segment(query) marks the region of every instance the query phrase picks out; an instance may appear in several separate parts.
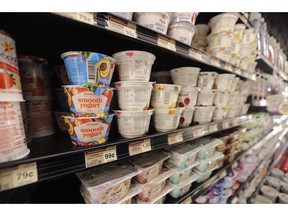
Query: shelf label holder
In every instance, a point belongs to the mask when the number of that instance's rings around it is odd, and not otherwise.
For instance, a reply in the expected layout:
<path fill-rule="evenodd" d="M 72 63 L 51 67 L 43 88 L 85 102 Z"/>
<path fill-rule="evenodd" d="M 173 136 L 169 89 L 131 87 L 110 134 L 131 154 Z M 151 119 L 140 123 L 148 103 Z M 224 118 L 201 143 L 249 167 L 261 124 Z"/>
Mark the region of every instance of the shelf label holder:
<path fill-rule="evenodd" d="M 95 166 L 106 163 L 117 160 L 117 157 L 116 146 L 112 146 L 114 147 L 109 147 L 95 150 L 89 151 L 84 153 L 85 159 L 85 164 L 86 168 L 92 167 Z"/>
<path fill-rule="evenodd" d="M 135 155 L 149 151 L 151 151 L 151 139 L 145 139 L 143 140 L 132 142 L 129 143 L 129 155 L 131 156 Z"/>
<path fill-rule="evenodd" d="M 168 134 L 168 144 L 171 145 L 176 143 L 183 142 L 183 132 L 178 132 L 176 133 Z"/>
<path fill-rule="evenodd" d="M 114 16 L 110 15 L 108 17 L 107 26 L 109 30 L 125 35 L 133 38 L 137 38 L 136 26 L 134 23 L 130 23 L 130 22 Z"/>

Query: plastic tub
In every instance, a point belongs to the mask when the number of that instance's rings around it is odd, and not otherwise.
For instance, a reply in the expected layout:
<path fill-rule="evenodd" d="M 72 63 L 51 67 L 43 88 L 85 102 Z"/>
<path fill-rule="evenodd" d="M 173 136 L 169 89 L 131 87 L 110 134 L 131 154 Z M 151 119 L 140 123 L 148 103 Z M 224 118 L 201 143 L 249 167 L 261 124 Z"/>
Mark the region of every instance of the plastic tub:
<path fill-rule="evenodd" d="M 198 93 L 200 89 L 195 87 L 190 87 L 186 86 L 182 88 L 180 93 L 178 97 L 178 101 L 177 102 L 178 106 L 193 109 L 196 104 L 198 96 Z"/>
<path fill-rule="evenodd" d="M 147 183 L 143 184 L 136 184 L 139 185 L 142 189 L 143 191 L 139 194 L 138 195 L 139 198 L 145 202 L 148 202 L 152 200 L 162 192 L 166 184 L 166 180 L 171 176 L 173 175 L 173 171 L 165 168 L 163 168 L 158 176 Z"/>
<path fill-rule="evenodd" d="M 183 108 L 175 107 L 177 108 L 169 109 L 155 109 L 153 117 L 154 128 L 155 127 L 157 131 L 164 132 L 170 131 L 178 128 L 180 120 L 180 118 L 184 108 Z"/>
<path fill-rule="evenodd" d="M 265 185 L 263 185 L 260 190 L 261 190 L 262 194 L 267 198 L 269 199 L 274 203 L 275 203 L 277 198 L 279 194 L 279 192 L 275 189 L 269 186 Z"/>
<path fill-rule="evenodd" d="M 118 100 L 119 106 L 121 110 L 126 111 L 141 111 L 146 110 L 149 108 L 152 90 L 153 88 L 153 82 L 145 82 L 125 81 L 122 81 L 114 83 L 117 90 Z"/>
<path fill-rule="evenodd" d="M 173 164 L 182 169 L 185 169 L 191 166 L 195 161 L 197 153 L 201 150 L 203 145 L 201 144 L 196 145 L 188 143 L 183 143 L 183 144 L 175 146 L 172 147 L 168 149 L 172 154 L 170 159 L 168 161 Z"/>
<path fill-rule="evenodd" d="M 171 196 L 176 199 L 180 197 L 189 191 L 190 188 L 193 182 L 195 182 L 199 177 L 196 173 L 192 172 L 191 176 L 189 178 L 182 182 L 178 184 L 174 184 L 170 182 L 169 182 L 173 187 L 174 188 L 170 193 Z"/>
<path fill-rule="evenodd" d="M 242 105 L 240 113 L 240 115 L 246 115 L 249 109 L 250 105 L 251 104 L 246 104 Z"/>
<path fill-rule="evenodd" d="M 68 112 L 62 112 L 54 111 L 54 116 L 56 120 L 57 125 L 60 131 L 60 132 L 65 133 L 67 133 L 68 132 L 66 126 L 63 116 L 68 116 L 71 114 Z"/>
<path fill-rule="evenodd" d="M 286 204 L 288 204 L 288 194 L 280 193 L 279 196 L 279 203 Z"/>
<path fill-rule="evenodd" d="M 64 89 L 60 88 L 59 88 L 54 91 L 56 91 L 56 95 L 59 103 L 62 110 L 62 111 L 66 112 L 70 112 L 70 108 L 68 102 L 67 103 L 67 98 L 65 94 Z"/>
<path fill-rule="evenodd" d="M 237 54 L 240 52 L 241 46 L 242 45 L 240 41 L 236 41 L 232 40 L 231 45 L 232 53 L 233 55 L 234 53 L 233 58 L 235 54 L 235 61 L 233 63 L 231 62 L 232 64 L 236 65 L 238 60 L 240 59 L 236 58 L 239 56 Z"/>
<path fill-rule="evenodd" d="M 82 183 L 84 189 L 88 192 L 93 203 L 102 204 L 107 203 L 107 204 L 111 203 L 115 203 L 125 197 L 128 193 L 130 186 L 131 179 L 135 176 L 141 172 L 136 170 L 133 166 L 128 164 L 124 165 L 114 165 L 106 166 L 98 167 L 83 171 L 84 172 L 77 173 L 78 177 Z"/>
<path fill-rule="evenodd" d="M 203 124 L 211 122 L 212 120 L 213 113 L 215 109 L 216 108 L 212 106 L 209 106 L 205 107 L 195 107 L 194 115 L 193 120 L 193 122 L 196 122 L 200 124 Z"/>
<path fill-rule="evenodd" d="M 165 34 L 167 33 L 167 30 L 172 18 L 172 14 L 167 12 L 142 12 L 140 13 L 135 13 L 135 21 L 141 25 L 160 33 Z"/>
<path fill-rule="evenodd" d="M 144 135 L 148 132 L 151 118 L 151 114 L 152 115 L 154 110 L 138 111 L 125 111 L 117 110 L 115 111 L 114 111 L 117 117 L 118 123 L 118 130 L 122 137 L 129 138 L 131 138 L 140 137 Z"/>
<path fill-rule="evenodd" d="M 211 33 L 211 34 L 207 36 L 207 41 L 210 49 L 214 49 L 221 48 L 231 47 L 231 37 L 230 33 L 229 33 L 224 32 L 215 34 Z"/>
<path fill-rule="evenodd" d="M 198 76 L 201 69 L 197 67 L 179 67 L 181 68 L 177 68 L 170 70 L 171 76 L 174 84 L 185 86 L 189 86 L 196 87 L 197 83 Z"/>
<path fill-rule="evenodd" d="M 216 150 L 217 146 L 222 145 L 223 143 L 223 141 L 219 139 L 200 139 L 196 142 L 203 144 L 203 145 L 202 149 L 198 152 L 197 157 L 197 158 L 201 160 L 205 160 L 213 156 L 213 155 Z"/>
<path fill-rule="evenodd" d="M 196 21 L 196 19 L 199 13 L 197 12 L 172 12 L 172 21 L 171 21 L 172 23 L 181 22 L 186 22 L 190 23 L 194 25 Z"/>
<path fill-rule="evenodd" d="M 138 182 L 143 184 L 149 182 L 153 179 L 158 176 L 163 166 L 164 161 L 168 159 L 171 156 L 168 154 L 163 152 L 155 151 L 157 152 L 152 152 L 148 154 L 141 155 L 133 158 L 129 161 L 139 170 L 141 170 L 141 173 L 136 176 L 135 178 Z"/>
<path fill-rule="evenodd" d="M 162 84 L 155 84 L 152 93 L 151 104 L 154 108 L 161 109 L 174 108 L 176 105 L 178 98 L 179 95 L 182 88 L 180 85 Z"/>
<path fill-rule="evenodd" d="M 110 129 L 114 114 L 111 114 L 107 116 L 106 115 L 105 119 L 96 117 L 77 117 L 77 118 L 69 116 L 65 116 L 64 119 L 65 123 L 73 145 L 82 146 L 92 146 L 105 143 L 108 139 Z"/>
<path fill-rule="evenodd" d="M 198 94 L 197 102 L 197 106 L 211 106 L 213 105 L 213 101 L 215 96 L 215 91 L 208 89 L 201 89 L 199 93 Z"/>
<path fill-rule="evenodd" d="M 66 52 L 61 55 L 61 57 L 64 61 L 65 65 L 68 75 L 70 81 L 72 85 L 80 85 L 88 83 L 110 85 L 112 77 L 114 72 L 116 60 L 107 55 L 99 53 L 82 51 L 69 51 L 71 52 Z"/>
<path fill-rule="evenodd" d="M 86 86 L 69 85 L 64 87 L 64 92 L 72 115 L 78 117 L 91 117 L 98 116 L 107 115 L 110 109 L 110 104 L 112 100 L 113 94 L 113 88 L 102 86 Z"/>
<path fill-rule="evenodd" d="M 215 81 L 215 89 L 219 90 L 220 91 L 229 91 L 231 87 L 233 80 L 235 76 L 234 74 L 218 74 L 218 75 Z"/>
<path fill-rule="evenodd" d="M 217 91 L 216 90 L 215 95 L 213 102 L 213 105 L 217 106 L 224 107 L 228 106 L 229 102 L 230 96 L 227 92 L 223 92 Z"/>
<path fill-rule="evenodd" d="M 57 75 L 60 85 L 71 85 L 68 75 L 66 70 L 65 65 L 58 65 L 54 67 L 54 73 Z"/>
<path fill-rule="evenodd" d="M 209 27 L 210 26 L 212 34 L 213 33 L 217 33 L 225 31 L 226 32 L 232 32 L 234 28 L 234 26 L 238 19 L 238 16 L 234 13 L 223 13 L 213 17 L 208 23 Z"/>
<path fill-rule="evenodd" d="M 206 38 L 208 33 L 210 29 L 210 27 L 206 24 L 196 24 L 195 26 L 197 30 L 195 36 L 197 38 Z"/>
<path fill-rule="evenodd" d="M 220 153 L 221 152 L 216 152 L 213 156 L 205 160 L 199 160 L 200 163 L 197 167 L 196 165 L 196 170 L 203 173 L 207 172 L 208 170 L 212 170 L 213 168 L 218 167 L 218 164 L 219 160 L 223 159 L 224 158 L 224 154 Z"/>
<path fill-rule="evenodd" d="M 250 44 L 254 42 L 257 38 L 257 33 L 256 29 L 252 28 L 248 29 L 245 29 L 243 32 L 241 43 L 244 44 Z"/>
<path fill-rule="evenodd" d="M 279 191 L 281 187 L 281 180 L 275 177 L 269 176 L 267 176 L 266 179 L 267 182 L 269 186 L 270 186 L 274 188 Z"/>
<path fill-rule="evenodd" d="M 221 120 L 225 119 L 228 111 L 228 108 L 224 107 L 216 107 L 213 113 L 213 115 L 212 120 L 215 121 Z"/>
<path fill-rule="evenodd" d="M 202 89 L 211 89 L 209 90 L 213 89 L 213 88 L 215 81 L 215 80 L 218 75 L 218 73 L 214 72 L 202 71 L 204 72 L 200 72 L 198 76 L 197 87 L 201 88 Z"/>
<path fill-rule="evenodd" d="M 174 23 L 171 23 L 169 26 L 168 31 L 168 35 L 172 38 L 181 42 L 185 44 L 190 45 L 195 34 L 197 30 L 195 26 L 193 24 L 186 22 L 178 22 Z"/>
<path fill-rule="evenodd" d="M 171 170 L 173 170 L 173 174 L 174 173 L 169 179 L 172 183 L 177 184 L 178 184 L 188 179 L 190 176 L 194 167 L 198 165 L 199 163 L 198 161 L 194 161 L 191 165 L 186 168 L 182 169 L 171 163 L 167 162 L 164 163 L 165 166 Z"/>
<path fill-rule="evenodd" d="M 233 40 L 239 40 L 239 42 L 242 38 L 243 33 L 246 28 L 246 25 L 244 24 L 239 23 L 235 24 L 232 35 L 233 36 Z"/>
<path fill-rule="evenodd" d="M 271 171 L 271 175 L 274 177 L 279 179 L 284 177 L 284 173 L 281 169 L 277 168 L 273 168 Z"/>
<path fill-rule="evenodd" d="M 152 66 L 156 58 L 153 54 L 148 52 L 135 50 L 125 50 L 127 51 L 118 52 L 112 55 L 116 60 L 116 63 L 120 82 L 121 81 L 140 81 L 149 82 Z"/>
<path fill-rule="evenodd" d="M 193 116 L 195 109 L 193 108 L 186 108 L 188 107 L 184 108 L 184 110 L 182 111 L 179 123 L 179 127 L 186 127 L 190 125 L 192 121 Z"/>
<path fill-rule="evenodd" d="M 124 18 L 128 20 L 132 20 L 133 14 L 133 12 L 108 12 L 110 13 L 117 16 Z"/>

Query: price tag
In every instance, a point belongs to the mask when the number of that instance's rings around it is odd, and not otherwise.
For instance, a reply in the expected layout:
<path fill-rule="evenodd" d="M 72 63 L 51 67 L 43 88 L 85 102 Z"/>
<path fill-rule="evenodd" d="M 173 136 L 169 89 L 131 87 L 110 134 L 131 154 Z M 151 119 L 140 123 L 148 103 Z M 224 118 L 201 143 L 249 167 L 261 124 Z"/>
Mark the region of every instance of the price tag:
<path fill-rule="evenodd" d="M 237 162 L 234 162 L 231 167 L 233 169 L 237 168 L 238 164 Z"/>
<path fill-rule="evenodd" d="M 182 133 L 184 132 L 176 132 L 178 133 L 169 134 L 168 137 L 168 144 L 170 145 L 181 142 L 183 141 L 183 137 Z"/>
<path fill-rule="evenodd" d="M 224 68 L 229 71 L 232 71 L 232 65 L 227 63 L 226 62 Z"/>
<path fill-rule="evenodd" d="M 201 60 L 202 60 L 202 54 L 197 52 L 198 51 L 191 48 L 189 50 L 189 56 L 190 56 L 196 59 Z"/>
<path fill-rule="evenodd" d="M 92 167 L 100 164 L 107 163 L 118 159 L 117 158 L 116 146 L 112 146 L 114 147 L 110 147 L 94 150 L 87 152 L 85 152 L 85 162 L 86 168 Z"/>
<path fill-rule="evenodd" d="M 222 171 L 219 175 L 220 180 L 221 179 L 227 176 L 227 173 L 225 169 L 224 171 Z"/>
<path fill-rule="evenodd" d="M 228 122 L 227 120 L 222 123 L 222 128 L 224 129 L 229 128 L 229 120 Z"/>
<path fill-rule="evenodd" d="M 132 142 L 129 143 L 129 155 L 131 156 L 139 154 L 144 152 L 151 151 L 151 143 L 150 139 L 146 139 L 144 140 Z"/>
<path fill-rule="evenodd" d="M 197 128 L 193 130 L 192 133 L 193 137 L 195 138 L 199 137 L 203 135 L 203 128 Z"/>
<path fill-rule="evenodd" d="M 109 30 L 117 32 L 122 34 L 133 38 L 137 38 L 136 27 L 137 26 L 133 23 L 130 23 L 130 22 L 126 20 L 121 20 L 123 19 L 110 15 L 109 14 L 109 18 L 107 22 Z"/>
<path fill-rule="evenodd" d="M 220 60 L 214 57 L 211 57 L 211 63 L 212 65 L 220 67 Z"/>
<path fill-rule="evenodd" d="M 167 49 L 171 50 L 176 51 L 176 47 L 175 40 L 165 37 L 162 35 L 158 35 L 157 45 L 158 45 Z"/>
<path fill-rule="evenodd" d="M 215 124 L 211 124 L 209 127 L 210 134 L 211 133 L 218 131 L 218 127 L 217 123 L 213 123 Z"/>
<path fill-rule="evenodd" d="M 76 15 L 77 13 L 76 19 L 79 21 L 93 25 L 94 24 L 94 20 L 93 13 L 81 12 L 77 12 Z"/>
<path fill-rule="evenodd" d="M 2 191 L 14 188 L 33 183 L 38 181 L 38 177 L 37 166 L 36 162 L 32 162 L 34 163 L 23 164 L 16 167 L 4 169 L 0 171 L 0 191 Z"/>

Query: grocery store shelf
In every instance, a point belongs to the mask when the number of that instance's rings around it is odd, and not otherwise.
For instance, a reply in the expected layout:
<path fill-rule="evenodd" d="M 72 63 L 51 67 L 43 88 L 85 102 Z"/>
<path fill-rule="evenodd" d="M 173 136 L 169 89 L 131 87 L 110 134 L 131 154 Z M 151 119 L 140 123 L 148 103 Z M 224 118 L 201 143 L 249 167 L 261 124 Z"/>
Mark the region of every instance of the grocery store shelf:
<path fill-rule="evenodd" d="M 102 145 L 87 147 L 77 147 L 72 145 L 68 134 L 55 134 L 50 136 L 34 139 L 28 146 L 31 152 L 27 157 L 19 160 L 2 163 L 0 163 L 0 175 L 4 172 L 6 168 L 11 168 L 18 169 L 17 167 L 21 165 L 36 162 L 36 167 L 38 174 L 38 178 L 36 182 L 55 178 L 74 173 L 87 168 L 127 158 L 142 153 L 165 148 L 171 145 L 181 143 L 201 137 L 213 133 L 241 125 L 250 121 L 252 117 L 251 115 L 247 115 L 201 125 L 197 125 L 179 129 L 163 133 L 157 132 L 152 132 L 143 137 L 128 139 L 124 139 L 114 133 L 110 136 L 109 141 Z M 14 188 L 13 185 L 8 187 L 0 187 L 0 191 L 2 191 Z M 4 183 L 0 181 L 0 185 Z"/>
<path fill-rule="evenodd" d="M 258 53 L 256 59 L 256 60 L 258 63 L 256 67 L 259 68 L 266 73 L 273 74 L 274 67 L 267 57 L 262 54 L 262 53 L 258 51 Z"/>
<path fill-rule="evenodd" d="M 252 28 L 252 26 L 249 22 L 247 18 L 245 17 L 243 13 L 238 13 L 239 18 L 243 23 L 244 24 L 249 28 Z"/>

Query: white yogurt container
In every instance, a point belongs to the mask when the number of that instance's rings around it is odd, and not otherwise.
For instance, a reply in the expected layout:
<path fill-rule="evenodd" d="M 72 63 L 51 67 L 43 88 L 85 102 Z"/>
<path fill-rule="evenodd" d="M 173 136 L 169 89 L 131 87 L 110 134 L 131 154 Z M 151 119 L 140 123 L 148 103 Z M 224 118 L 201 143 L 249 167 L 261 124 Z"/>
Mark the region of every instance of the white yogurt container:
<path fill-rule="evenodd" d="M 240 51 L 241 47 L 241 42 L 239 41 L 232 40 L 231 45 L 232 53 L 237 55 Z M 238 60 L 237 58 L 236 58 L 232 59 L 236 62 L 234 62 L 235 65 Z"/>
<path fill-rule="evenodd" d="M 233 118 L 238 115 L 240 108 L 240 106 L 236 105 L 232 106 L 228 109 L 228 111 L 226 117 L 227 118 Z"/>
<path fill-rule="evenodd" d="M 231 47 L 231 35 L 230 33 L 222 32 L 223 33 L 211 34 L 207 36 L 207 41 L 210 49 L 214 49 L 221 48 Z"/>
<path fill-rule="evenodd" d="M 201 160 L 205 160 L 211 157 L 212 157 L 215 152 L 217 148 L 217 146 L 222 145 L 224 142 L 220 139 L 208 139 L 202 138 L 204 139 L 200 139 L 196 142 L 203 144 L 203 145 L 202 149 L 198 152 L 197 157 L 197 159 Z"/>
<path fill-rule="evenodd" d="M 235 24 L 232 35 L 233 36 L 233 40 L 238 40 L 239 42 L 242 38 L 243 33 L 246 28 L 246 25 L 245 24 L 237 23 L 239 24 Z"/>
<path fill-rule="evenodd" d="M 225 31 L 226 32 L 232 32 L 234 28 L 234 26 L 238 19 L 238 16 L 234 13 L 223 13 L 216 16 L 215 16 L 211 19 L 210 20 L 208 24 L 210 26 L 212 34 L 213 33 L 217 33 Z"/>
<path fill-rule="evenodd" d="M 181 114 L 184 108 L 175 107 L 177 108 L 169 109 L 155 109 L 154 113 L 153 118 L 154 125 L 156 130 L 161 132 L 165 132 L 173 130 L 178 128 L 179 124 L 179 119 L 180 121 Z"/>
<path fill-rule="evenodd" d="M 164 161 L 171 157 L 170 156 L 170 155 L 164 152 L 157 151 L 155 152 L 151 152 L 148 154 L 138 156 L 131 159 L 130 162 L 139 170 L 141 170 L 141 173 L 136 176 L 135 178 L 139 183 L 144 184 L 150 181 L 159 175 L 160 172 L 163 166 Z"/>
<path fill-rule="evenodd" d="M 224 107 L 228 106 L 229 102 L 230 96 L 227 92 L 223 92 L 217 91 L 216 90 L 215 95 L 213 102 L 213 105 L 217 106 Z"/>
<path fill-rule="evenodd" d="M 247 44 L 248 45 L 243 44 L 242 46 L 241 44 L 241 47 L 239 51 L 239 55 L 243 58 L 245 57 L 248 58 L 251 54 L 253 50 L 251 45 Z"/>
<path fill-rule="evenodd" d="M 189 191 L 191 186 L 193 182 L 195 182 L 199 177 L 196 173 L 192 172 L 191 176 L 186 180 L 185 181 L 178 184 L 174 184 L 170 182 L 168 183 L 172 185 L 174 189 L 170 192 L 170 194 L 172 197 L 177 199 L 185 194 Z"/>
<path fill-rule="evenodd" d="M 201 88 L 202 89 L 213 89 L 213 88 L 215 81 L 215 80 L 218 75 L 218 73 L 211 71 L 212 72 L 208 71 L 203 71 L 201 72 L 200 72 L 198 76 L 197 87 Z"/>
<path fill-rule="evenodd" d="M 210 29 L 210 27 L 206 24 L 196 24 L 195 26 L 197 30 L 195 36 L 195 38 L 206 38 L 208 33 Z"/>
<path fill-rule="evenodd" d="M 179 67 L 181 68 L 177 68 L 170 70 L 171 76 L 174 84 L 185 86 L 189 86 L 196 87 L 197 83 L 198 75 L 201 69 L 197 67 Z"/>
<path fill-rule="evenodd" d="M 169 179 L 172 183 L 177 184 L 178 184 L 188 179 L 190 176 L 194 167 L 198 165 L 199 163 L 198 161 L 194 161 L 190 166 L 184 169 L 182 169 L 171 163 L 167 162 L 164 163 L 165 166 L 171 170 L 173 170 L 173 174 Z"/>
<path fill-rule="evenodd" d="M 196 107 L 195 108 L 193 120 L 193 122 L 198 122 L 199 124 L 203 124 L 211 122 L 212 120 L 213 113 L 215 109 L 215 106 L 199 107 L 200 106 Z"/>
<path fill-rule="evenodd" d="M 168 12 L 142 12 L 140 13 L 135 13 L 135 21 L 141 25 L 160 33 L 165 34 L 166 34 L 168 29 L 169 23 L 170 23 L 172 18 L 172 14 Z"/>
<path fill-rule="evenodd" d="M 251 104 L 246 104 L 242 105 L 240 113 L 240 115 L 246 115 L 249 109 L 250 105 Z"/>
<path fill-rule="evenodd" d="M 151 115 L 153 114 L 153 110 L 139 111 L 126 111 L 116 110 L 118 111 L 114 111 L 117 117 L 118 123 L 118 130 L 122 137 L 129 138 L 141 137 L 147 133 L 149 129 L 150 119 L 151 121 Z"/>
<path fill-rule="evenodd" d="M 176 40 L 177 40 L 185 44 L 190 45 L 195 34 L 197 29 L 196 28 L 193 24 L 186 22 L 176 22 L 170 24 L 168 30 L 168 35 Z"/>
<path fill-rule="evenodd" d="M 237 85 L 240 79 L 239 77 L 234 77 L 231 85 L 230 91 L 232 92 L 236 91 Z"/>
<path fill-rule="evenodd" d="M 193 109 L 196 104 L 198 96 L 200 89 L 196 87 L 186 86 L 182 88 L 177 101 L 178 106 L 188 108 Z"/>
<path fill-rule="evenodd" d="M 279 196 L 279 203 L 286 204 L 288 204 L 288 194 L 280 193 Z"/>
<path fill-rule="evenodd" d="M 151 71 L 152 66 L 156 58 L 154 55 L 148 52 L 133 50 L 126 50 L 128 51 L 124 51 L 113 54 L 113 58 L 116 59 L 116 63 L 120 81 L 140 81 L 149 82 Z"/>
<path fill-rule="evenodd" d="M 269 186 L 265 185 L 263 185 L 260 190 L 261 190 L 262 194 L 267 198 L 270 199 L 274 204 L 279 194 L 279 192 L 275 189 Z"/>
<path fill-rule="evenodd" d="M 225 119 L 228 111 L 228 108 L 224 107 L 216 107 L 213 113 L 213 115 L 212 120 L 214 121 L 221 120 Z"/>
<path fill-rule="evenodd" d="M 280 179 L 284 177 L 284 173 L 281 169 L 277 168 L 273 168 L 271 171 L 271 175 L 276 178 Z"/>
<path fill-rule="evenodd" d="M 176 105 L 178 98 L 179 95 L 182 88 L 183 87 L 179 85 L 165 84 L 155 84 L 152 92 L 151 105 L 155 108 L 159 109 L 163 109 L 174 108 Z"/>
<path fill-rule="evenodd" d="M 194 112 L 195 110 L 195 108 L 184 108 L 184 109 L 181 114 L 179 125 L 179 127 L 186 127 L 190 125 L 192 121 Z"/>
<path fill-rule="evenodd" d="M 218 74 L 218 75 L 215 81 L 215 88 L 220 91 L 229 91 L 231 87 L 233 80 L 235 76 L 234 74 Z"/>
<path fill-rule="evenodd" d="M 270 186 L 274 188 L 279 191 L 281 187 L 281 180 L 275 177 L 269 176 L 267 176 L 266 179 L 267 182 L 269 186 Z"/>
<path fill-rule="evenodd" d="M 146 110 L 149 108 L 152 90 L 153 88 L 153 82 L 146 82 L 126 81 L 115 82 L 114 84 L 116 88 L 118 97 L 118 103 L 121 110 L 126 111 L 141 111 Z"/>
<path fill-rule="evenodd" d="M 248 29 L 245 29 L 242 36 L 242 41 L 241 39 L 242 44 L 252 44 L 257 38 L 257 33 L 256 29 L 252 28 Z"/>
<path fill-rule="evenodd" d="M 201 144 L 194 145 L 194 144 L 187 143 L 183 143 L 183 144 L 175 146 L 172 147 L 167 149 L 172 154 L 168 162 L 182 169 L 185 169 L 191 166 L 194 164 L 198 152 L 202 149 L 203 145 Z"/>
<path fill-rule="evenodd" d="M 195 105 L 200 106 L 212 106 L 213 104 L 214 99 L 215 95 L 215 91 L 208 89 L 203 89 L 199 92 L 197 102 L 197 104 Z"/>
<path fill-rule="evenodd" d="M 208 171 L 208 170 L 212 170 L 213 168 L 218 167 L 218 164 L 219 160 L 223 159 L 224 158 L 224 154 L 223 154 L 219 152 L 215 152 L 215 153 L 212 157 L 208 158 L 205 160 L 199 160 L 200 163 L 197 167 L 196 165 L 196 170 L 202 173 L 204 173 Z"/>
<path fill-rule="evenodd" d="M 197 12 L 172 12 L 172 20 L 173 24 L 175 22 L 186 22 L 190 23 L 194 25 L 196 21 L 196 19 L 199 13 Z"/>

